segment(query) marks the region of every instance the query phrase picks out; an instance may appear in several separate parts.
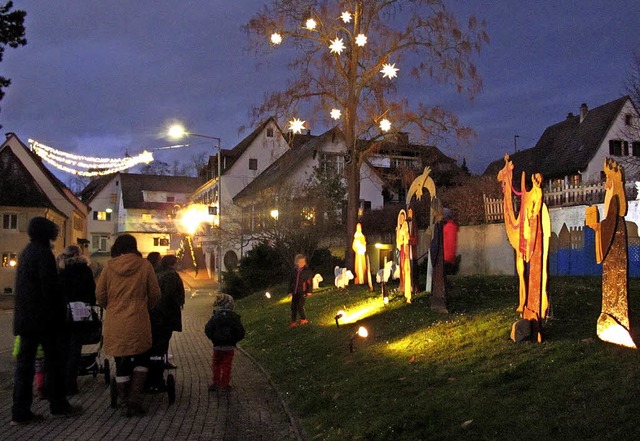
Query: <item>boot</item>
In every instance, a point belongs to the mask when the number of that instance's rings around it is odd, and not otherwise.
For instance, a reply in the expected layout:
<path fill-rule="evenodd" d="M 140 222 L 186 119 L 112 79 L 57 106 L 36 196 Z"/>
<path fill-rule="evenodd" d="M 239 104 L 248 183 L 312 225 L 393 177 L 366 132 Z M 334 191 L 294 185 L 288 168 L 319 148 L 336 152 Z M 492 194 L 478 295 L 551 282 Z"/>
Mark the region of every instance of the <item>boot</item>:
<path fill-rule="evenodd" d="M 128 403 L 130 384 L 130 380 L 125 382 L 116 382 L 116 385 L 119 402 L 119 407 L 125 407 Z"/>
<path fill-rule="evenodd" d="M 127 405 L 127 417 L 138 416 L 142 416 L 146 413 L 142 406 L 143 393 L 147 374 L 147 368 L 136 367 L 133 372 L 130 390 Z"/>

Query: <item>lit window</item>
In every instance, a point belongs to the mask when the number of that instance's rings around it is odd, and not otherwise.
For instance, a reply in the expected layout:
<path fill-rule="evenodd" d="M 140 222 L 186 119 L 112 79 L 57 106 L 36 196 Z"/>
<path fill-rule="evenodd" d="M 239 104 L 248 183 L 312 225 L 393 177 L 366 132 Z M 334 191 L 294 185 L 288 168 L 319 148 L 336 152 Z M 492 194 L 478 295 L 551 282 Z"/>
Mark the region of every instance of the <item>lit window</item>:
<path fill-rule="evenodd" d="M 111 215 L 112 213 L 105 211 L 94 211 L 93 214 L 93 219 L 99 221 L 110 221 L 111 219 Z"/>
<path fill-rule="evenodd" d="M 112 203 L 116 202 L 117 198 L 117 194 L 116 193 L 112 193 L 111 196 L 111 201 Z"/>
<path fill-rule="evenodd" d="M 169 245 L 169 239 L 163 238 L 159 238 L 157 237 L 153 239 L 154 243 L 154 246 L 159 247 L 168 247 Z"/>
<path fill-rule="evenodd" d="M 142 217 L 142 221 L 146 222 L 151 221 L 151 214 L 145 213 L 146 214 L 142 214 L 141 219 Z"/>
<path fill-rule="evenodd" d="M 258 160 L 255 158 L 250 158 L 249 161 L 249 170 L 257 170 L 258 168 Z"/>
<path fill-rule="evenodd" d="M 4 268 L 12 268 L 16 266 L 17 264 L 17 257 L 16 253 L 10 252 L 3 252 L 1 256 L 1 266 Z"/>
<path fill-rule="evenodd" d="M 17 214 L 3 214 L 3 229 L 8 230 L 17 230 L 18 226 L 18 218 Z"/>

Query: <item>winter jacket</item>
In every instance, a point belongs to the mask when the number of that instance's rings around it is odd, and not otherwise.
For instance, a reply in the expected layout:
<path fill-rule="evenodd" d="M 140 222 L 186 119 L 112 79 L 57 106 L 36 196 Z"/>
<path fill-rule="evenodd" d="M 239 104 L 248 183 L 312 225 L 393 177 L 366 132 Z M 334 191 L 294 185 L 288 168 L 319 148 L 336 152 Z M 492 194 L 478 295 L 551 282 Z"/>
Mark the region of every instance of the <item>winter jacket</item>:
<path fill-rule="evenodd" d="M 234 346 L 245 337 L 245 330 L 241 322 L 240 315 L 231 310 L 224 309 L 215 311 L 213 315 L 205 326 L 205 335 L 212 341 L 214 346 Z"/>
<path fill-rule="evenodd" d="M 297 268 L 294 269 L 290 279 L 289 286 L 289 292 L 295 296 L 306 295 L 312 292 L 313 288 L 313 284 L 312 280 L 314 276 L 313 271 L 306 266 L 300 270 Z"/>
<path fill-rule="evenodd" d="M 96 294 L 97 304 L 105 308 L 105 316 L 103 326 L 103 348 L 106 353 L 113 356 L 125 356 L 142 354 L 150 348 L 152 343 L 150 312 L 156 305 L 160 298 L 160 290 L 153 267 L 147 260 L 135 254 L 125 254 L 107 261 L 97 283 Z"/>
<path fill-rule="evenodd" d="M 50 241 L 56 238 L 57 228 L 53 222 L 43 218 L 34 218 L 30 223 L 28 231 L 31 241 L 19 255 L 15 285 L 14 335 L 26 335 L 46 332 L 51 333 L 63 332 L 65 328 L 66 316 L 66 300 L 64 294 L 59 291 L 57 268 L 54 256 L 51 250 Z"/>
<path fill-rule="evenodd" d="M 153 326 L 161 329 L 182 332 L 181 309 L 185 302 L 185 292 L 182 280 L 177 272 L 173 268 L 160 271 L 157 275 L 158 281 L 161 292 L 160 300 L 158 304 L 154 309 L 151 316 Z"/>
<path fill-rule="evenodd" d="M 84 302 L 92 305 L 96 303 L 95 289 L 96 285 L 93 277 L 93 273 L 88 264 L 87 260 L 82 255 L 74 258 L 66 260 L 64 267 L 59 274 L 59 282 L 61 291 L 65 294 L 68 302 Z"/>

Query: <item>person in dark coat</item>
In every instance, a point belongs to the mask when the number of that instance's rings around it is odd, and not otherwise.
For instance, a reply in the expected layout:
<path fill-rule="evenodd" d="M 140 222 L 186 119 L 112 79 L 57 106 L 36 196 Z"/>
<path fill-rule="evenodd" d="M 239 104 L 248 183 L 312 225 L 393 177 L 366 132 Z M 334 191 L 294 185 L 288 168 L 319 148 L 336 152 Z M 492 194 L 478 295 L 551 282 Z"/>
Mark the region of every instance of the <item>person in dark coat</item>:
<path fill-rule="evenodd" d="M 52 415 L 68 416 L 82 413 L 82 407 L 72 406 L 67 400 L 65 394 L 65 329 L 67 313 L 67 302 L 59 287 L 55 258 L 51 250 L 51 242 L 57 238 L 58 228 L 55 223 L 43 217 L 35 217 L 29 222 L 28 231 L 30 242 L 20 254 L 18 262 L 15 286 L 14 335 L 20 336 L 20 346 L 15 367 L 12 414 L 12 425 L 25 424 L 42 418 L 31 411 L 33 395 L 34 365 L 38 345 L 42 345 L 45 357 L 46 385 Z"/>
<path fill-rule="evenodd" d="M 155 252 L 150 252 L 147 256 L 147 260 L 151 263 L 153 267 L 157 274 L 161 269 L 161 255 L 159 252 L 153 251 Z"/>
<path fill-rule="evenodd" d="M 205 326 L 205 334 L 213 342 L 212 373 L 212 382 L 207 389 L 210 391 L 227 390 L 229 388 L 232 365 L 236 344 L 244 338 L 245 334 L 245 330 L 241 322 L 240 315 L 234 312 L 234 298 L 227 294 L 219 294 L 214 304 L 214 311 L 212 316 Z"/>
<path fill-rule="evenodd" d="M 79 302 L 95 306 L 96 301 L 95 292 L 96 284 L 88 260 L 82 255 L 79 247 L 73 245 L 67 247 L 64 252 L 57 259 L 59 270 L 59 282 L 61 291 L 66 297 L 68 303 Z M 67 361 L 66 368 L 66 387 L 67 395 L 78 394 L 77 378 L 82 347 L 83 335 L 86 331 L 85 322 L 75 322 L 71 319 L 69 324 Z"/>
<path fill-rule="evenodd" d="M 176 270 L 177 258 L 171 254 L 161 258 L 160 269 L 157 275 L 161 293 L 160 301 L 151 313 L 152 335 L 153 344 L 150 355 L 152 361 L 148 375 L 147 388 L 153 392 L 162 392 L 165 388 L 163 377 L 163 367 L 176 368 L 164 358 L 167 354 L 172 333 L 182 331 L 181 310 L 185 302 L 185 291 L 183 282 Z"/>
<path fill-rule="evenodd" d="M 289 284 L 289 295 L 292 299 L 291 308 L 291 318 L 290 327 L 294 327 L 298 326 L 297 317 L 299 314 L 301 326 L 307 323 L 305 308 L 306 297 L 312 293 L 313 288 L 313 284 L 312 280 L 314 276 L 313 272 L 307 267 L 307 260 L 304 255 L 298 254 L 295 258 L 295 268 L 291 276 Z"/>

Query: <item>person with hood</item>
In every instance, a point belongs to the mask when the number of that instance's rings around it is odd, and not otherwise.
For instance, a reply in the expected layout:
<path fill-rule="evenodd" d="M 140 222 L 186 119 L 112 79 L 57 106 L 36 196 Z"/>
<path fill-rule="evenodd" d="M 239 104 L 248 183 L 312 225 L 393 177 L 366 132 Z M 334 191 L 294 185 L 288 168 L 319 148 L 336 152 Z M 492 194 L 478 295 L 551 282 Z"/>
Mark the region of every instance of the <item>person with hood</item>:
<path fill-rule="evenodd" d="M 176 270 L 177 258 L 173 255 L 167 255 L 160 260 L 160 269 L 157 275 L 161 293 L 160 301 L 151 313 L 152 335 L 153 342 L 151 352 L 153 362 L 149 367 L 147 382 L 148 389 L 152 392 L 163 392 L 165 388 L 163 376 L 163 371 L 171 337 L 174 331 L 182 332 L 181 310 L 185 302 L 185 291 L 183 282 Z M 166 366 L 172 368 L 176 368 L 167 361 Z"/>
<path fill-rule="evenodd" d="M 67 313 L 67 302 L 59 287 L 55 258 L 51 250 L 51 242 L 57 238 L 58 228 L 55 223 L 43 217 L 35 217 L 30 222 L 28 227 L 29 243 L 19 255 L 15 286 L 14 335 L 20 336 L 20 345 L 17 355 L 14 377 L 12 416 L 11 425 L 24 424 L 42 419 L 31 411 L 33 396 L 34 364 L 38 347 L 42 345 L 45 359 L 46 385 L 51 414 L 55 416 L 67 416 L 76 415 L 82 412 L 82 407 L 72 405 L 67 401 L 65 391 L 65 329 Z"/>
<path fill-rule="evenodd" d="M 208 391 L 228 390 L 230 382 L 232 363 L 234 356 L 236 344 L 244 338 L 245 334 L 245 330 L 241 322 L 240 315 L 234 312 L 234 301 L 233 297 L 227 294 L 219 294 L 214 303 L 214 310 L 212 316 L 205 326 L 205 334 L 213 342 L 212 373 L 212 383 L 208 386 Z"/>
<path fill-rule="evenodd" d="M 116 238 L 111 250 L 111 258 L 105 265 L 97 284 L 96 293 L 97 304 L 105 309 L 105 316 L 103 324 L 103 348 L 106 353 L 114 357 L 116 365 L 116 383 L 118 394 L 122 402 L 126 404 L 126 416 L 141 416 L 145 414 L 142 404 L 142 395 L 148 370 L 148 351 L 152 345 L 150 312 L 160 300 L 160 290 L 153 267 L 147 260 L 142 258 L 137 249 L 137 241 L 133 236 L 126 234 Z"/>
<path fill-rule="evenodd" d="M 96 302 L 95 290 L 96 286 L 87 258 L 81 255 L 81 251 L 78 246 L 72 245 L 67 247 L 63 253 L 59 255 L 57 259 L 59 271 L 59 283 L 61 291 L 65 294 L 68 303 L 80 302 L 94 306 Z M 77 378 L 78 374 L 78 368 L 81 356 L 83 334 L 86 330 L 82 325 L 86 323 L 71 320 L 69 324 L 67 361 L 66 368 L 66 389 L 67 395 L 78 394 Z"/>

